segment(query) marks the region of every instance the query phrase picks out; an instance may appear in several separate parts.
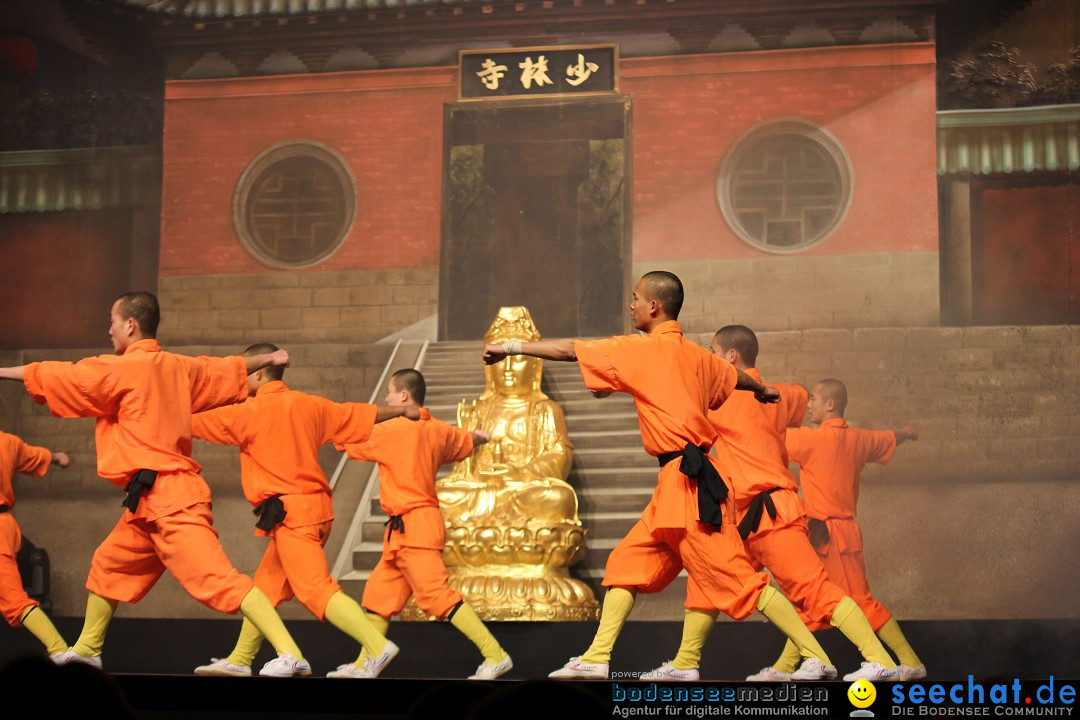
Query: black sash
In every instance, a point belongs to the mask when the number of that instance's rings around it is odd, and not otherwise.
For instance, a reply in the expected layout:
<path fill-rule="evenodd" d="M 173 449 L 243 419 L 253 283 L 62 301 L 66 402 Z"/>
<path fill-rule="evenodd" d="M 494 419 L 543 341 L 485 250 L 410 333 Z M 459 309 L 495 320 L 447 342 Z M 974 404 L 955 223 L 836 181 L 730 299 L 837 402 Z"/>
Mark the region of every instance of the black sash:
<path fill-rule="evenodd" d="M 770 496 L 772 492 L 781 489 L 777 487 L 758 494 L 751 500 L 743 519 L 739 524 L 738 528 L 741 538 L 745 540 L 758 529 L 763 514 L 763 510 L 767 510 L 771 519 L 775 520 L 777 515 L 775 506 Z"/>
<path fill-rule="evenodd" d="M 135 513 L 137 509 L 139 500 L 144 489 L 151 488 L 155 481 L 158 474 L 157 471 L 142 469 L 134 474 L 124 489 L 126 493 L 125 499 L 122 502 L 122 506 Z"/>
<path fill-rule="evenodd" d="M 281 499 L 281 495 L 274 495 L 258 503 L 253 510 L 253 514 L 259 517 L 256 523 L 256 527 L 268 533 L 272 531 L 275 526 L 283 521 L 287 514 Z"/>
<path fill-rule="evenodd" d="M 828 544 L 830 537 L 826 521 L 813 518 L 807 518 L 809 533 L 809 538 L 812 545 L 816 548 L 823 547 Z"/>
<path fill-rule="evenodd" d="M 4 504 L 5 505 L 0 505 L 0 514 L 5 513 L 10 511 L 10 507 L 8 505 Z"/>
<path fill-rule="evenodd" d="M 698 500 L 700 521 L 718 527 L 722 525 L 721 503 L 727 498 L 727 488 L 719 474 L 706 456 L 707 448 L 702 448 L 688 442 L 683 450 L 664 453 L 658 456 L 658 462 L 661 468 L 677 457 L 683 457 L 678 471 L 698 481 Z"/>
<path fill-rule="evenodd" d="M 387 528 L 386 540 L 389 541 L 393 532 L 396 531 L 401 532 L 403 535 L 405 531 L 405 526 L 401 515 L 394 515 L 389 517 L 389 518 L 384 524 Z"/>

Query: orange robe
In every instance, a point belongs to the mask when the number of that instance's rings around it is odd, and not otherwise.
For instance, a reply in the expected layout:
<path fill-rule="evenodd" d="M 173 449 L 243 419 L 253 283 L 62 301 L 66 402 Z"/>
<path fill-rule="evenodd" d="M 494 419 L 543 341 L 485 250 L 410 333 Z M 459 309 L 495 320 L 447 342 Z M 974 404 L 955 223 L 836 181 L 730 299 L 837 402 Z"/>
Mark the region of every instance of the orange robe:
<path fill-rule="evenodd" d="M 427 409 L 421 408 L 419 421 L 396 418 L 378 425 L 366 442 L 343 447 L 352 459 L 379 463 L 379 498 L 382 509 L 392 518 L 399 518 L 404 528 L 398 532 L 391 523 L 384 538 L 382 555 L 365 585 L 362 600 L 363 608 L 388 618 L 400 613 L 411 595 L 415 594 L 418 606 L 426 613 L 442 619 L 464 598 L 451 587 L 442 554 L 445 543 L 445 524 L 438 506 L 435 484 L 436 473 L 440 465 L 465 459 L 474 451 L 472 433 L 449 425 L 432 417 Z"/>
<path fill-rule="evenodd" d="M 16 559 L 22 538 L 20 529 L 11 512 L 15 502 L 12 480 L 15 471 L 38 477 L 45 475 L 52 460 L 52 454 L 48 449 L 29 445 L 13 435 L 0 431 L 0 506 L 5 506 L 6 510 L 0 513 L 0 612 L 8 623 L 15 628 L 21 626 L 20 620 L 27 608 L 40 605 L 38 601 L 30 598 L 24 590 Z"/>
<path fill-rule="evenodd" d="M 217 443 L 238 446 L 241 450 L 241 481 L 245 496 L 254 505 L 274 496 L 280 496 L 287 515 L 270 533 L 257 529 L 256 534 L 271 537 L 254 578 L 255 584 L 275 606 L 295 596 L 320 620 L 325 620 L 326 604 L 341 588 L 331 577 L 323 548 L 331 530 L 333 517 L 332 490 L 318 462 L 318 448 L 328 442 L 360 442 L 370 435 L 378 409 L 375 405 L 354 403 L 341 404 L 293 390 L 280 381 L 263 383 L 248 401 L 197 414 L 192 419 L 192 436 Z"/>
<path fill-rule="evenodd" d="M 122 488 L 140 468 L 159 472 L 153 487 L 143 491 L 135 513 L 125 509 L 117 524 L 95 552 L 86 588 L 103 598 L 123 602 L 137 602 L 148 592 L 167 568 L 189 594 L 212 609 L 234 614 L 253 585 L 250 578 L 238 573 L 227 558 L 212 524 L 209 488 L 199 474 L 202 468 L 191 457 L 191 413 L 245 400 L 247 392 L 244 358 L 192 358 L 162 351 L 155 339 L 145 339 L 132 343 L 123 354 L 93 357 L 77 362 L 39 362 L 25 366 L 24 383 L 29 393 L 58 417 L 96 417 L 95 435 L 99 474 Z"/>
<path fill-rule="evenodd" d="M 786 597 L 812 621 L 827 624 L 837 604 L 846 596 L 842 589 L 830 581 L 809 540 L 804 508 L 798 496 L 797 481 L 788 469 L 784 435 L 786 428 L 800 424 L 806 412 L 808 397 L 806 390 L 798 386 L 780 385 L 781 402 L 767 405 L 759 403 L 750 393 L 737 393 L 718 408 L 710 412 L 709 418 L 729 450 L 728 462 L 721 463 L 728 471 L 735 497 L 738 523 L 743 521 L 755 498 L 765 492 L 777 511 L 775 519 L 763 507 L 757 528 L 745 540 L 747 552 L 756 566 L 767 568 Z M 708 609 L 696 584 L 688 582 L 687 606 Z M 760 374 L 753 367 L 745 372 L 760 382 Z"/>
<path fill-rule="evenodd" d="M 586 386 L 592 391 L 627 392 L 633 396 L 645 451 L 654 456 L 682 449 L 688 443 L 710 448 L 719 436 L 706 416 L 709 409 L 718 407 L 732 396 L 738 378 L 735 367 L 684 337 L 677 321 L 666 321 L 656 326 L 649 335 L 621 336 L 603 340 L 575 342 L 575 351 Z M 721 529 L 699 521 L 697 481 L 679 472 L 680 461 L 677 457 L 659 469 L 657 488 L 638 522 L 609 554 L 603 585 L 630 588 L 643 593 L 659 592 L 671 582 L 685 566 L 711 608 L 718 608 L 737 620 L 746 617 L 754 610 L 759 594 L 768 583 L 767 575 L 752 568 L 734 524 L 734 504 L 730 488 Z M 722 466 L 709 455 L 708 459 L 724 478 Z"/>
<path fill-rule="evenodd" d="M 801 482 L 805 506 L 809 517 L 826 522 L 830 541 L 824 546 L 815 548 L 824 565 L 830 579 L 845 590 L 864 612 L 876 633 L 892 616 L 884 605 L 872 597 L 866 577 L 861 529 L 855 519 L 859 492 L 859 476 L 864 465 L 869 462 L 888 463 L 897 445 L 893 431 L 871 431 L 849 427 L 843 418 L 825 420 L 818 428 L 803 427 L 788 429 L 786 437 L 786 444 L 791 460 L 801 466 Z"/>

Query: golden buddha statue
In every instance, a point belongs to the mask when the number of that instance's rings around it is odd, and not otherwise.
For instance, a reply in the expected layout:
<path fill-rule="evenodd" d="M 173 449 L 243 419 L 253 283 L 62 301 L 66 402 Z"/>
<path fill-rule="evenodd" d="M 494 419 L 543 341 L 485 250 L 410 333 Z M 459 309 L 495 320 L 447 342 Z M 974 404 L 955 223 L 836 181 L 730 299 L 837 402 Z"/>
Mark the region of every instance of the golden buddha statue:
<path fill-rule="evenodd" d="M 458 425 L 464 429 L 490 431 L 492 440 L 454 467 L 450 475 L 437 482 L 437 491 L 447 530 L 445 557 L 452 583 L 485 620 L 584 620 L 598 617 L 598 605 L 591 589 L 579 580 L 570 577 L 568 568 L 583 558 L 586 535 L 578 517 L 576 492 L 565 480 L 570 470 L 572 449 L 561 408 L 541 391 L 542 359 L 514 355 L 485 368 L 485 388 L 480 397 L 468 404 L 463 399 L 458 408 Z M 541 339 L 526 307 L 502 307 L 485 336 L 485 342 L 500 343 L 512 340 L 533 341 Z"/>

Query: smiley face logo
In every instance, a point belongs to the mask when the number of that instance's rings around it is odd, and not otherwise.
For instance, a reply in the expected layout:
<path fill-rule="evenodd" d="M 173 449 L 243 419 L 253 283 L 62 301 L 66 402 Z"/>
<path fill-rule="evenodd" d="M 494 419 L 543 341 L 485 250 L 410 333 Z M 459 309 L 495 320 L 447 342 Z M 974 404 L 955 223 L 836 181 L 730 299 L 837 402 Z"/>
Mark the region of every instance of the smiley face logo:
<path fill-rule="evenodd" d="M 876 698 L 876 690 L 873 684 L 866 680 L 861 678 L 852 683 L 847 692 L 849 700 L 854 707 L 859 708 L 866 708 L 873 704 Z"/>

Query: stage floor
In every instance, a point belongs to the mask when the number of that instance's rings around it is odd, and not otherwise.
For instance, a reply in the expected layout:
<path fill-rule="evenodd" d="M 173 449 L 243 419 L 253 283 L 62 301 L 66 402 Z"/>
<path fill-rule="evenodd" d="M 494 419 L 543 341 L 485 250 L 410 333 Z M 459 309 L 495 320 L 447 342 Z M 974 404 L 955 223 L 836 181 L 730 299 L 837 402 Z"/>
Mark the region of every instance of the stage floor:
<path fill-rule="evenodd" d="M 239 620 L 117 619 L 111 625 L 103 657 L 105 670 L 111 674 L 141 718 L 215 717 L 228 718 L 280 717 L 301 718 L 410 718 L 415 703 L 427 694 L 435 698 L 439 718 L 464 717 L 473 697 L 508 683 L 459 683 L 482 661 L 474 647 L 449 625 L 441 623 L 392 623 L 390 633 L 402 652 L 377 681 L 328 680 L 322 675 L 356 656 L 356 644 L 330 626 L 311 621 L 290 621 L 289 627 L 316 673 L 310 678 L 207 678 L 190 675 L 195 666 L 229 654 L 240 626 Z M 929 669 L 929 681 L 965 681 L 970 674 L 980 681 L 1077 677 L 1080 658 L 1080 620 L 903 622 L 904 632 Z M 503 678 L 507 681 L 539 680 L 587 647 L 596 623 L 490 623 L 493 632 L 514 659 L 515 668 Z M 704 651 L 701 670 L 703 682 L 735 682 L 775 660 L 784 638 L 767 622 L 718 623 Z M 657 666 L 675 654 L 681 633 L 680 624 L 668 622 L 628 622 L 614 652 L 611 681 L 632 682 L 637 673 Z M 41 655 L 40 645 L 22 629 L 0 628 L 0 666 L 27 654 Z M 819 633 L 820 640 L 842 674 L 858 667 L 858 654 L 836 630 Z M 575 704 L 583 711 L 593 698 L 610 706 L 610 683 L 572 683 L 583 693 Z M 82 623 L 80 618 L 57 618 L 55 622 L 66 638 L 73 642 Z M 272 654 L 265 645 L 255 664 L 256 671 Z M 542 683 L 549 697 L 565 683 Z M 553 717 L 589 717 L 570 711 Z"/>

